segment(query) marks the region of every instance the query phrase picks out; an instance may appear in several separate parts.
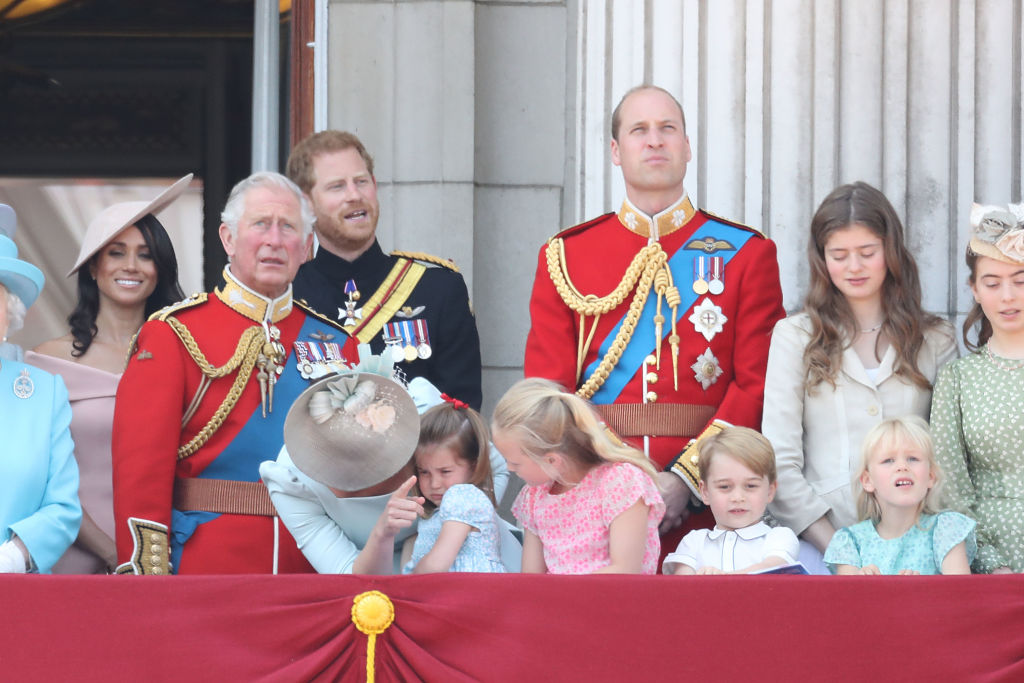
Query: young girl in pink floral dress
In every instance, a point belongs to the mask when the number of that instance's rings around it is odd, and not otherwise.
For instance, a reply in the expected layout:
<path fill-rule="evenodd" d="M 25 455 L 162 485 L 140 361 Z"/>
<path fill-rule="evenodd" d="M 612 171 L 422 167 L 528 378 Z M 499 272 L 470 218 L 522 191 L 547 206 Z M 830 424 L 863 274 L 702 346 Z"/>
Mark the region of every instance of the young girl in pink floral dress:
<path fill-rule="evenodd" d="M 666 509 L 653 480 L 655 468 L 642 453 L 621 443 L 602 425 L 590 404 L 547 380 L 532 378 L 517 382 L 498 403 L 493 416 L 493 442 L 505 458 L 511 471 L 516 473 L 526 482 L 511 510 L 524 529 L 522 572 L 569 574 L 604 573 L 631 573 L 656 574 L 660 548 L 658 525 Z"/>

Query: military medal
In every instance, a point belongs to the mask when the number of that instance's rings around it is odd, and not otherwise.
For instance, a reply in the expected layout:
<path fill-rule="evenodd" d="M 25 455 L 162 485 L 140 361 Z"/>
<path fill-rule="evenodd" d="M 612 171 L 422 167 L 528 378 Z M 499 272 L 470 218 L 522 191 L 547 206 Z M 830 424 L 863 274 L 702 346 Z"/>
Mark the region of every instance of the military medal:
<path fill-rule="evenodd" d="M 307 342 L 295 341 L 294 346 L 298 358 L 297 367 L 301 377 L 308 380 L 312 378 L 314 373 L 314 368 L 310 358 L 311 353 L 307 346 Z"/>
<path fill-rule="evenodd" d="M 708 291 L 713 295 L 719 295 L 723 293 L 724 289 L 724 258 L 720 256 L 711 257 L 711 278 L 708 284 Z"/>
<path fill-rule="evenodd" d="M 13 389 L 15 396 L 21 399 L 28 399 L 34 394 L 34 384 L 27 369 L 23 368 L 19 376 L 14 380 Z"/>
<path fill-rule="evenodd" d="M 416 329 L 416 350 L 419 358 L 425 360 L 430 358 L 432 354 L 432 350 L 429 343 L 429 337 L 427 329 L 427 324 L 425 319 L 418 319 L 413 322 Z"/>
<path fill-rule="evenodd" d="M 391 355 L 392 360 L 396 363 L 404 361 L 405 357 L 400 330 L 397 323 L 386 323 L 384 329 L 384 339 L 386 348 Z"/>
<path fill-rule="evenodd" d="M 414 342 L 414 335 L 409 321 L 403 321 L 401 324 L 402 337 L 404 344 L 403 353 L 404 351 L 404 358 L 406 362 L 411 362 L 415 360 L 419 357 Z"/>
<path fill-rule="evenodd" d="M 695 379 L 701 384 L 703 389 L 706 390 L 717 381 L 723 371 L 718 360 L 708 347 L 705 352 L 697 357 L 696 362 L 690 366 L 695 374 Z"/>
<path fill-rule="evenodd" d="M 694 280 L 692 288 L 697 295 L 703 295 L 707 293 L 709 288 L 708 282 L 705 278 L 706 266 L 706 262 L 704 256 L 698 256 L 693 259 Z"/>
<path fill-rule="evenodd" d="M 355 325 L 358 319 L 362 319 L 362 309 L 355 308 L 361 295 L 356 286 L 354 279 L 349 279 L 345 284 L 344 291 L 348 298 L 344 305 L 344 311 L 339 307 L 339 318 L 345 317 L 342 324 L 345 326 Z"/>
<path fill-rule="evenodd" d="M 688 320 L 693 324 L 696 331 L 704 336 L 709 343 L 717 333 L 721 332 L 728 319 L 723 313 L 721 308 L 713 303 L 709 297 L 705 297 L 699 304 L 695 306 Z"/>

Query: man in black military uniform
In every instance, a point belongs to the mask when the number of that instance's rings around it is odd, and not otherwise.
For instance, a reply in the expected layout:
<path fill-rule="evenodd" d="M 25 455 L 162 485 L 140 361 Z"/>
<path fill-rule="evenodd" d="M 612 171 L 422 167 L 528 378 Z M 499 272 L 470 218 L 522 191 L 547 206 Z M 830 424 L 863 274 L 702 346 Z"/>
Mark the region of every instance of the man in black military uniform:
<path fill-rule="evenodd" d="M 358 360 L 356 345 L 369 342 L 374 353 L 388 353 L 410 378 L 423 376 L 444 392 L 479 409 L 482 401 L 479 337 L 464 280 L 452 262 L 421 253 L 394 252 L 385 255 L 376 239 L 379 205 L 372 158 L 356 135 L 339 131 L 323 131 L 307 137 L 291 151 L 286 173 L 310 199 L 316 214 L 315 230 L 320 246 L 315 258 L 302 266 L 293 284 L 294 296 L 340 321 L 348 335 L 341 352 L 349 362 Z M 305 352 L 330 354 L 334 346 L 329 339 L 320 348 L 312 344 Z"/>

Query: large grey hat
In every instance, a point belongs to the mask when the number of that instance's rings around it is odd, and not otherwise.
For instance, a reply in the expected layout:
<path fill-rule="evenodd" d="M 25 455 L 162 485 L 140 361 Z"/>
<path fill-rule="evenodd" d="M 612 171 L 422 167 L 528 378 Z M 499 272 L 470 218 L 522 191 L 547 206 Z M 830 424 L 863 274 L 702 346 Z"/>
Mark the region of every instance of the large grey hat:
<path fill-rule="evenodd" d="M 177 181 L 151 201 L 133 201 L 116 203 L 104 209 L 89 223 L 76 261 L 67 276 L 73 275 L 84 264 L 125 229 L 135 224 L 145 215 L 159 213 L 182 194 L 193 178 L 191 172 Z"/>
<path fill-rule="evenodd" d="M 410 461 L 418 441 L 419 417 L 415 403 L 405 388 L 393 380 L 371 373 L 333 375 L 311 384 L 291 405 L 284 426 L 284 441 L 293 463 L 307 476 L 330 487 L 349 492 L 365 489 L 389 479 Z"/>

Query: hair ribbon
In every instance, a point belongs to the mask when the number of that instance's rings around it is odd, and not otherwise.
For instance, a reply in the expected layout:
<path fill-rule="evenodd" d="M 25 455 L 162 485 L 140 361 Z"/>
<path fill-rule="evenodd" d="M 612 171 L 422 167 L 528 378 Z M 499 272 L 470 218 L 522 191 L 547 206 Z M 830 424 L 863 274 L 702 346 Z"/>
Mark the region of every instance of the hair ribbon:
<path fill-rule="evenodd" d="M 441 393 L 441 398 L 445 401 L 453 405 L 454 409 L 459 410 L 464 410 L 470 407 L 466 403 L 458 399 L 451 397 L 445 393 Z"/>

